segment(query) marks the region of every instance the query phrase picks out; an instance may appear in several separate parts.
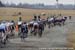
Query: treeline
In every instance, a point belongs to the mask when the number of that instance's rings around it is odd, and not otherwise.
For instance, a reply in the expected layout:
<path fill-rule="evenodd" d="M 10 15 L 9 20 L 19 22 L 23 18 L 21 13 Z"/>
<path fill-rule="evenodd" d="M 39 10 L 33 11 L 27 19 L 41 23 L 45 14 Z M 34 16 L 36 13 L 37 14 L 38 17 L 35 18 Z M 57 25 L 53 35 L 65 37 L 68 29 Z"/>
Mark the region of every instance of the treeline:
<path fill-rule="evenodd" d="M 5 6 L 0 0 L 0 7 L 5 7 Z"/>
<path fill-rule="evenodd" d="M 31 4 L 23 3 L 25 4 L 20 3 L 17 5 L 13 3 L 9 4 L 8 3 L 4 4 L 0 1 L 0 7 L 8 7 L 21 8 L 27 8 L 40 9 L 57 9 L 56 7 L 57 5 L 49 5 L 39 4 L 41 3 L 37 4 Z M 67 4 L 69 5 L 58 4 L 58 8 L 59 9 L 75 9 L 75 5 Z"/>

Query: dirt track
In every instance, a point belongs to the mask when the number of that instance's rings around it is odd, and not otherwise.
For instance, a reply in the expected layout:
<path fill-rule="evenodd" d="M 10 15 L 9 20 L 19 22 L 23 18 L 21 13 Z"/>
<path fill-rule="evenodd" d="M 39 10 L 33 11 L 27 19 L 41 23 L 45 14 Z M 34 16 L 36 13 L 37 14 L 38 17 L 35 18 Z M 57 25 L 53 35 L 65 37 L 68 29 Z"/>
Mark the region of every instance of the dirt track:
<path fill-rule="evenodd" d="M 74 22 L 73 24 L 74 20 L 75 17 L 74 16 L 72 20 L 67 20 L 65 25 L 60 27 L 61 26 L 57 26 L 50 28 L 52 29 L 49 29 L 46 27 L 44 32 L 42 38 L 32 36 L 28 36 L 28 38 L 25 38 L 27 39 L 23 42 L 20 40 L 21 39 L 16 37 L 15 39 L 10 39 L 9 43 L 7 44 L 5 48 L 1 49 L 0 50 L 26 50 L 24 49 L 29 50 L 39 50 L 41 48 L 62 48 L 67 47 L 67 46 L 68 39 L 67 41 L 68 34 L 68 30 L 69 32 L 70 28 L 73 28 Z"/>

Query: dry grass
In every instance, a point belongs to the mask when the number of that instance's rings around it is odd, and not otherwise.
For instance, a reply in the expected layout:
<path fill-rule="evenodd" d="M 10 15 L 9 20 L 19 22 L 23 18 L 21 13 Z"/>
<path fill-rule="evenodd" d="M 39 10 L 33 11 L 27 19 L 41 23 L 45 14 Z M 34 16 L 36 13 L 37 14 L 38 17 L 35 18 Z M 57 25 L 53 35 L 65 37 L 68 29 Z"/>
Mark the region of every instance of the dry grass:
<path fill-rule="evenodd" d="M 21 15 L 23 20 L 28 20 L 32 19 L 34 14 L 37 14 L 38 15 L 42 13 L 43 12 L 47 14 L 47 16 L 42 16 L 42 18 L 47 18 L 48 15 L 51 14 L 49 15 L 60 14 L 61 13 L 63 15 L 68 16 L 72 15 L 70 16 L 75 16 L 75 11 L 73 10 L 44 10 L 38 9 L 40 10 L 36 9 L 29 9 L 17 8 L 0 8 L 0 20 L 13 20 L 17 21 L 19 16 L 16 15 L 20 12 L 23 14 Z M 14 15 L 16 16 L 13 16 Z"/>
<path fill-rule="evenodd" d="M 75 49 L 75 32 L 70 32 L 72 33 L 69 33 L 68 37 L 67 41 L 68 39 L 68 43 L 67 43 L 69 48 L 70 47 L 71 47 Z"/>

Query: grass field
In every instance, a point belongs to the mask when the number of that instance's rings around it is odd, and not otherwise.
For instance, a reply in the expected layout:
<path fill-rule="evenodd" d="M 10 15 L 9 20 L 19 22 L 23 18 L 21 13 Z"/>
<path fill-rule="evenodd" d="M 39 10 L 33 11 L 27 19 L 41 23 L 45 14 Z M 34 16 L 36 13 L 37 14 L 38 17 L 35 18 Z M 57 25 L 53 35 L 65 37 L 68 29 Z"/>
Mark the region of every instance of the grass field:
<path fill-rule="evenodd" d="M 42 9 L 44 10 L 40 9 L 29 9 L 17 8 L 0 8 L 0 20 L 16 20 L 17 21 L 19 16 L 21 16 L 23 20 L 27 20 L 25 21 L 32 19 L 34 14 L 38 15 L 42 13 L 48 14 L 45 16 L 40 16 L 43 18 L 48 18 L 46 17 L 52 15 L 56 14 L 56 15 L 61 13 L 62 15 L 67 16 L 71 16 L 69 15 L 74 16 L 75 16 L 75 10 L 46 10 Z M 20 15 L 18 15 L 19 12 L 23 13 Z"/>
<path fill-rule="evenodd" d="M 75 29 L 71 29 L 70 31 L 69 29 L 68 40 L 67 38 L 68 42 L 67 45 L 68 43 L 68 47 L 74 48 L 74 50 L 75 50 Z"/>
<path fill-rule="evenodd" d="M 67 16 L 75 16 L 75 10 L 49 10 L 35 9 L 30 9 L 16 8 L 0 8 L 0 20 L 13 20 L 17 21 L 19 16 L 21 16 L 23 20 L 27 21 L 32 19 L 34 14 L 37 14 L 38 15 L 44 12 L 44 13 L 48 14 L 45 16 L 41 16 L 41 18 L 46 18 L 50 15 L 52 15 L 56 14 L 56 15 L 61 13 L 62 15 Z M 75 48 L 75 32 L 71 33 L 73 32 L 70 33 L 69 31 L 70 34 L 69 35 L 68 41 L 69 39 L 68 46 L 73 47 Z M 19 12 L 23 13 L 20 15 L 18 15 Z"/>

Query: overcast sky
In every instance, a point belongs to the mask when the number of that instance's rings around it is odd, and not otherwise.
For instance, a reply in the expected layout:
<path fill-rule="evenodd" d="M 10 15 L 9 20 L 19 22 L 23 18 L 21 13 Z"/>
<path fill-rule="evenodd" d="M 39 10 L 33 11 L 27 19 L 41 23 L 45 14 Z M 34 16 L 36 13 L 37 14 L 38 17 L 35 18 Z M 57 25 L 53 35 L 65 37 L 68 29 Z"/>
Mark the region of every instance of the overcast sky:
<path fill-rule="evenodd" d="M 10 3 L 16 3 L 17 4 L 21 2 L 21 3 L 25 3 L 34 4 L 39 3 L 43 3 L 47 5 L 51 5 L 49 4 L 53 5 L 56 4 L 56 0 L 1 0 L 2 2 L 7 3 L 7 2 Z M 74 4 L 74 0 L 59 0 L 59 3 L 68 4 Z"/>

